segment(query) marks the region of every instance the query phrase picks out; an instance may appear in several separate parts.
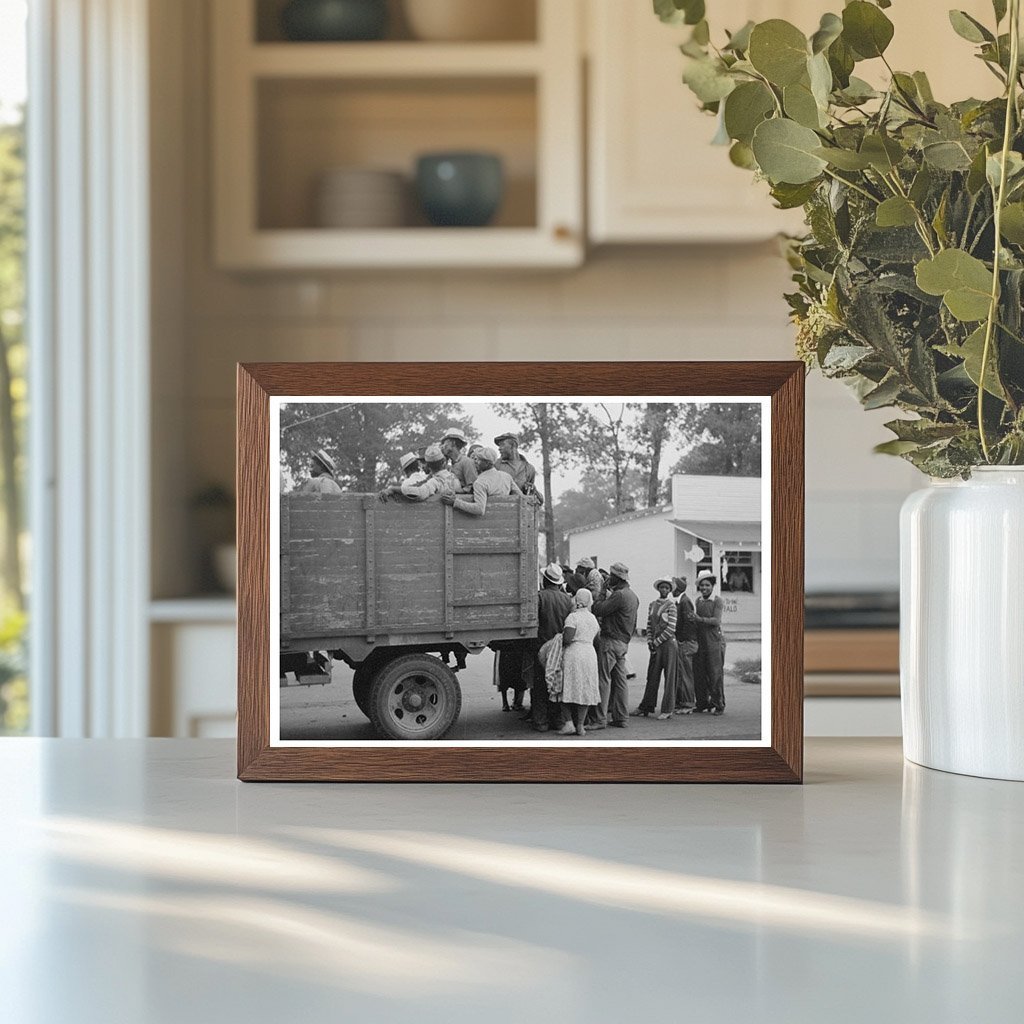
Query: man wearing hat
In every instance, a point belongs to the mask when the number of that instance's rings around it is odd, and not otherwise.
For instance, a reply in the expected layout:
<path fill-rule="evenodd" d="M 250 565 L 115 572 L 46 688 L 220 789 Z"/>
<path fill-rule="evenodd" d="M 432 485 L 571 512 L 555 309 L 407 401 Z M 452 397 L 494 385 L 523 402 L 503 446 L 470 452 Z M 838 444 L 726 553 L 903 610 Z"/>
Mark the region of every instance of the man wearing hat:
<path fill-rule="evenodd" d="M 342 490 L 335 480 L 336 466 L 335 460 L 321 448 L 313 453 L 309 469 L 310 475 L 309 479 L 305 480 L 299 489 L 298 493 L 305 494 L 341 494 Z"/>
<path fill-rule="evenodd" d="M 565 724 L 561 702 L 550 700 L 547 684 L 545 665 L 539 661 L 539 651 L 544 644 L 563 631 L 566 619 L 574 607 L 572 600 L 563 588 L 564 575 L 560 566 L 552 562 L 542 572 L 542 586 L 538 596 L 538 630 L 536 639 L 531 643 L 533 662 L 533 684 L 531 688 L 531 727 L 536 731 L 562 730 Z"/>
<path fill-rule="evenodd" d="M 455 477 L 447 468 L 447 461 L 439 445 L 433 444 L 426 448 L 424 456 L 427 474 L 421 481 L 415 476 L 407 477 L 400 486 L 401 494 L 413 501 L 422 501 L 436 494 L 448 492 L 454 494 L 458 488 L 458 483 Z"/>
<path fill-rule="evenodd" d="M 664 689 L 659 720 L 671 719 L 675 706 L 677 644 L 675 636 L 677 609 L 676 604 L 671 595 L 673 584 L 671 577 L 666 576 L 654 580 L 654 586 L 660 596 L 649 604 L 646 638 L 650 654 L 645 693 L 633 717 L 647 717 L 656 710 L 659 687 L 664 675 Z"/>
<path fill-rule="evenodd" d="M 520 490 L 509 474 L 499 472 L 493 467 L 498 457 L 494 449 L 483 447 L 476 454 L 476 462 L 477 476 L 472 485 L 472 498 L 468 499 L 445 493 L 441 495 L 442 502 L 470 515 L 485 516 L 488 497 L 507 497 L 513 494 L 521 494 Z"/>
<path fill-rule="evenodd" d="M 580 585 L 590 590 L 595 601 L 600 599 L 605 585 L 605 580 L 601 573 L 596 567 L 594 561 L 588 557 L 581 557 L 577 563 L 576 574 L 580 581 Z"/>
<path fill-rule="evenodd" d="M 465 432 L 456 427 L 449 427 L 442 438 L 441 445 L 442 452 L 451 464 L 451 471 L 458 481 L 458 490 L 466 493 L 470 492 L 477 475 L 477 471 L 474 461 L 467 456 L 464 452 L 468 442 Z"/>
<path fill-rule="evenodd" d="M 587 729 L 600 729 L 608 725 L 619 728 L 628 728 L 628 689 L 626 660 L 630 642 L 635 632 L 639 600 L 629 585 L 629 568 L 621 562 L 611 564 L 605 598 L 592 604 L 592 612 L 600 621 L 599 678 L 601 704 L 589 713 Z"/>
<path fill-rule="evenodd" d="M 673 594 L 677 599 L 677 616 L 676 635 L 678 651 L 677 657 L 675 714 L 683 715 L 692 714 L 696 707 L 693 661 L 698 649 L 697 628 L 694 605 L 686 593 L 687 581 L 686 577 L 675 577 Z"/>
<path fill-rule="evenodd" d="M 724 604 L 720 596 L 712 596 L 717 579 L 713 573 L 703 569 L 697 576 L 697 588 L 700 595 L 695 602 L 695 619 L 697 626 L 698 649 L 694 664 L 695 670 L 696 711 L 720 715 L 724 713 L 725 707 L 724 684 L 724 667 L 725 645 L 721 624 Z"/>
<path fill-rule="evenodd" d="M 494 441 L 498 448 L 499 458 L 495 465 L 496 470 L 510 474 L 524 494 L 536 494 L 540 497 L 535 481 L 536 475 L 535 467 L 524 457 L 518 453 L 518 436 L 512 433 L 504 433 L 495 437 Z"/>
<path fill-rule="evenodd" d="M 403 476 L 402 484 L 392 484 L 387 486 L 379 492 L 378 496 L 381 501 L 386 501 L 390 498 L 400 497 L 403 493 L 403 486 L 414 484 L 421 484 L 427 479 L 426 475 L 420 468 L 420 461 L 418 455 L 412 452 L 407 452 L 400 457 L 400 465 Z"/>

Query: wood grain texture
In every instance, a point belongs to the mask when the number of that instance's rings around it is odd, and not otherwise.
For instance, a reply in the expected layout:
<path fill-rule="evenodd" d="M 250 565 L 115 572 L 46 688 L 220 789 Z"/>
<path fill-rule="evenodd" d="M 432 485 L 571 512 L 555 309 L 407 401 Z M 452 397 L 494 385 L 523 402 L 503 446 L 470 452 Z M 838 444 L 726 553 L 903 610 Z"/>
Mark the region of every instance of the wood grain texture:
<path fill-rule="evenodd" d="M 798 362 L 501 363 L 327 363 L 243 364 L 238 369 L 239 704 L 238 775 L 243 781 L 294 781 L 709 782 L 798 782 L 802 781 L 803 651 L 804 367 Z M 269 396 L 448 395 L 454 393 L 486 396 L 571 395 L 690 396 L 694 395 L 771 396 L 772 526 L 772 629 L 767 641 L 772 651 L 772 747 L 612 747 L 606 744 L 583 748 L 493 747 L 458 748 L 431 743 L 416 747 L 328 748 L 271 747 L 269 743 L 270 662 L 268 573 L 270 473 L 269 458 Z"/>
<path fill-rule="evenodd" d="M 899 631 L 895 629 L 816 629 L 807 631 L 805 635 L 805 672 L 847 673 L 886 673 L 895 674 L 899 672 Z"/>

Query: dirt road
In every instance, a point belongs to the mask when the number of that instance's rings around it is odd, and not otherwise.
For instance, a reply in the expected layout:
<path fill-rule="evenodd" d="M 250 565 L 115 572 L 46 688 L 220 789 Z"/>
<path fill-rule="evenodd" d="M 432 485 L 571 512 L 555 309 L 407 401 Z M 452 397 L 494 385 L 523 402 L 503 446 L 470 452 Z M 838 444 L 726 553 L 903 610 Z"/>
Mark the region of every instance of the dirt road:
<path fill-rule="evenodd" d="M 654 718 L 631 718 L 628 730 L 612 729 L 589 733 L 586 740 L 596 742 L 635 740 L 719 740 L 756 739 L 760 737 L 761 685 L 740 682 L 730 667 L 738 660 L 759 657 L 760 645 L 753 642 L 735 642 L 728 645 L 725 685 L 726 713 L 719 717 L 707 715 L 676 716 L 665 722 Z M 338 662 L 329 684 L 321 686 L 290 686 L 281 691 L 281 739 L 362 740 L 375 739 L 371 726 L 353 701 L 351 685 L 352 671 Z M 458 674 L 463 694 L 462 713 L 448 740 L 534 740 L 551 738 L 550 734 L 534 733 L 517 713 L 503 713 L 500 694 L 492 684 L 492 653 L 487 651 L 469 658 L 467 668 Z M 637 676 L 629 681 L 629 710 L 638 706 L 645 687 L 648 652 L 645 642 L 634 640 L 629 657 Z"/>

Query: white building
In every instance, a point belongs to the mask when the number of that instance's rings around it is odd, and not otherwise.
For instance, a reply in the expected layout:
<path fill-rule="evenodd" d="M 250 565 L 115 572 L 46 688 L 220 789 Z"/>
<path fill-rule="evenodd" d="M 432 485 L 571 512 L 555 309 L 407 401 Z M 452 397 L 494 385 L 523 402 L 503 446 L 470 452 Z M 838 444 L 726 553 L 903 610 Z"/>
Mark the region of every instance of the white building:
<path fill-rule="evenodd" d="M 612 562 L 622 561 L 630 568 L 630 582 L 644 606 L 654 594 L 653 580 L 661 576 L 684 576 L 689 582 L 687 593 L 694 597 L 696 574 L 703 569 L 710 569 L 719 577 L 717 591 L 726 603 L 722 629 L 735 638 L 760 639 L 762 583 L 761 564 L 761 478 L 675 475 L 672 480 L 672 503 L 665 506 L 624 514 L 568 532 L 570 560 L 574 567 L 580 558 L 590 556 L 598 566 L 607 569 Z"/>

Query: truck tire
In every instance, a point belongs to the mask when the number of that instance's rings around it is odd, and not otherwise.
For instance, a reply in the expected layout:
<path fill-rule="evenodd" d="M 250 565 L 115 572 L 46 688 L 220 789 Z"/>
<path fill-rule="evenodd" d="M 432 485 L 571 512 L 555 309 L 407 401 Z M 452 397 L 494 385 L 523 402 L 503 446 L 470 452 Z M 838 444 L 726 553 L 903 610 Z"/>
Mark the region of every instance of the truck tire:
<path fill-rule="evenodd" d="M 407 654 L 394 659 L 378 670 L 373 678 L 371 687 L 369 717 L 378 734 L 385 738 L 404 740 L 419 739 L 439 739 L 446 735 L 458 719 L 461 708 L 461 690 L 455 674 L 438 658 L 424 654 Z"/>
<path fill-rule="evenodd" d="M 370 719 L 370 701 L 373 679 L 373 666 L 368 665 L 364 662 L 357 666 L 354 673 L 352 683 L 353 696 L 358 708 L 366 717 Z"/>

